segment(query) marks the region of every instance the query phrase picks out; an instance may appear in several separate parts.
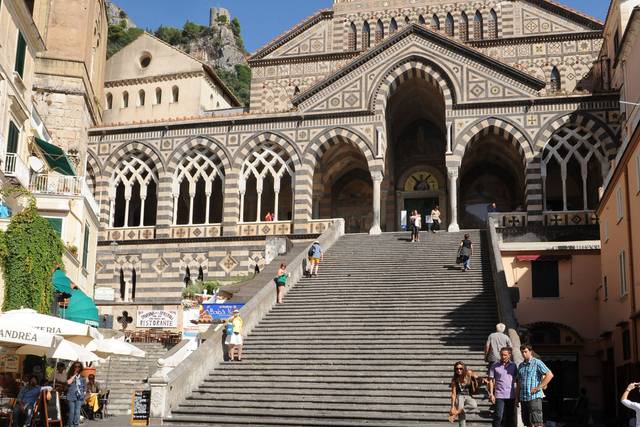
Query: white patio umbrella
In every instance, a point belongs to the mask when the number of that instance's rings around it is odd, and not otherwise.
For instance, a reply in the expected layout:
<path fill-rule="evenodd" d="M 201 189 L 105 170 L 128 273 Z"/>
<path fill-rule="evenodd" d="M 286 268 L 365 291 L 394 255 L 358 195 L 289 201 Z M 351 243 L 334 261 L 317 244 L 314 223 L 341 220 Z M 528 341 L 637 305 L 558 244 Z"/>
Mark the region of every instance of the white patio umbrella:
<path fill-rule="evenodd" d="M 51 333 L 34 328 L 29 325 L 10 319 L 0 316 L 0 347 L 14 349 L 27 345 L 33 347 L 47 350 L 56 346 L 59 342 L 62 339 Z"/>
<path fill-rule="evenodd" d="M 108 339 L 96 339 L 92 341 L 85 346 L 86 349 L 102 357 L 107 357 L 113 355 L 117 355 L 130 356 L 138 358 L 143 358 L 147 355 L 144 351 L 122 339 L 112 338 Z"/>
<path fill-rule="evenodd" d="M 0 315 L 0 320 L 5 320 L 14 322 L 18 324 L 35 328 L 47 333 L 61 336 L 68 340 L 76 343 L 82 345 L 86 344 L 95 339 L 103 339 L 102 334 L 95 328 L 88 325 L 52 316 L 41 314 L 31 309 L 20 309 L 6 312 Z"/>
<path fill-rule="evenodd" d="M 58 360 L 61 359 L 63 360 L 83 362 L 94 362 L 102 360 L 98 355 L 73 342 L 59 338 L 59 339 L 56 345 L 50 348 L 46 348 L 30 345 L 25 345 L 16 349 L 15 353 L 23 355 L 33 355 L 46 357 Z"/>

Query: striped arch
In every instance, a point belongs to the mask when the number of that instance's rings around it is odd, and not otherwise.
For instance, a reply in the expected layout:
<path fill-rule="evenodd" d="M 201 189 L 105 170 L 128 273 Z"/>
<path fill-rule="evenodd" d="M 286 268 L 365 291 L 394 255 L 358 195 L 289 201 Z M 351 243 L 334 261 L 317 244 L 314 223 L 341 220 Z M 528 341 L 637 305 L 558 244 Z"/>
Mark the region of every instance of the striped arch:
<path fill-rule="evenodd" d="M 225 146 L 214 138 L 202 136 L 198 136 L 189 139 L 179 144 L 179 146 L 168 156 L 167 173 L 172 176 L 179 164 L 189 152 L 198 147 L 205 147 L 211 151 L 222 163 L 226 171 L 232 168 L 231 161 L 231 156 Z"/>
<path fill-rule="evenodd" d="M 160 153 L 153 147 L 145 143 L 138 141 L 134 141 L 123 144 L 110 155 L 105 162 L 105 166 L 103 170 L 103 175 L 107 177 L 111 177 L 117 165 L 125 155 L 134 151 L 137 151 L 148 157 L 155 165 L 159 176 L 163 175 L 166 169 L 166 164 L 164 159 Z"/>
<path fill-rule="evenodd" d="M 579 126 L 590 132 L 594 140 L 602 143 L 610 160 L 615 159 L 616 151 L 615 135 L 609 127 L 599 119 L 591 114 L 582 112 L 583 113 L 574 113 L 562 115 L 551 122 L 541 129 L 536 136 L 534 150 L 537 156 L 541 156 L 545 146 L 556 132 L 566 124 L 571 124 Z"/>
<path fill-rule="evenodd" d="M 424 58 L 415 56 L 411 56 L 396 64 L 383 75 L 379 83 L 375 85 L 375 89 L 370 99 L 370 110 L 376 113 L 380 114 L 384 113 L 388 101 L 402 83 L 413 78 L 423 79 L 437 87 L 443 97 L 445 104 L 445 110 L 451 110 L 455 100 L 455 92 L 453 83 L 448 76 L 440 67 Z"/>
<path fill-rule="evenodd" d="M 454 150 L 453 156 L 461 161 L 468 147 L 472 144 L 476 142 L 482 137 L 492 133 L 502 136 L 510 142 L 516 149 L 525 163 L 524 166 L 534 158 L 534 155 L 531 143 L 523 131 L 516 125 L 503 119 L 494 117 L 484 118 L 471 125 L 458 137 Z"/>
<path fill-rule="evenodd" d="M 284 136 L 273 132 L 264 132 L 248 139 L 236 152 L 232 162 L 233 169 L 237 171 L 239 170 L 246 159 L 256 148 L 265 143 L 272 143 L 278 145 L 283 148 L 293 163 L 295 169 L 302 164 L 302 156 L 298 148 L 294 143 Z"/>
<path fill-rule="evenodd" d="M 365 158 L 369 167 L 370 171 L 379 170 L 381 166 L 375 161 L 374 149 L 365 137 L 354 131 L 345 128 L 337 127 L 326 131 L 315 137 L 305 150 L 304 155 L 303 166 L 312 173 L 318 162 L 327 150 L 336 144 L 344 142 L 358 148 Z"/>

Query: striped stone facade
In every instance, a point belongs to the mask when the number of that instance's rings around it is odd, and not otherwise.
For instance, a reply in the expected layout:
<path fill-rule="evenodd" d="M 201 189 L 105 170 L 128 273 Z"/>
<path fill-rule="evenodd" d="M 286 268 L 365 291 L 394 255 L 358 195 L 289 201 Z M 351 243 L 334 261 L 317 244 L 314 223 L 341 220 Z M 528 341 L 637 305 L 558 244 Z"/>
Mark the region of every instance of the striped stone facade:
<path fill-rule="evenodd" d="M 101 203 L 102 239 L 98 285 L 118 287 L 119 265 L 139 265 L 150 287 L 145 300 L 177 298 L 185 266 L 194 259 L 203 260 L 207 277 L 225 277 L 248 272 L 264 247 L 263 236 L 278 234 L 310 235 L 321 232 L 329 218 L 314 218 L 314 175 L 322 166 L 324 154 L 340 145 L 348 146 L 363 157 L 372 181 L 374 229 L 396 230 L 398 211 L 380 215 L 381 210 L 398 210 L 388 202 L 400 185 L 388 176 L 392 135 L 388 102 L 408 83 L 419 81 L 431 88 L 444 106 L 444 122 L 437 124 L 445 133 L 442 174 L 449 201 L 446 222 L 452 230 L 457 227 L 459 173 L 470 149 L 489 137 L 502 141 L 517 154 L 517 168 L 525 178 L 523 205 L 527 223 L 542 223 L 545 216 L 541 160 L 545 145 L 565 125 L 579 130 L 585 141 L 601 143 L 610 158 L 616 154 L 618 127 L 618 94 L 598 89 L 607 86 L 590 78 L 602 41 L 600 23 L 543 0 L 461 2 L 392 0 L 385 10 L 376 9 L 379 2 L 336 1 L 332 11 L 321 11 L 257 52 L 250 61 L 253 71 L 251 110 L 249 114 L 100 128 L 90 132 L 89 163 L 95 176 L 96 196 Z M 207 147 L 224 168 L 223 217 L 221 224 L 176 226 L 172 188 L 176 165 L 196 147 Z M 292 188 L 291 218 L 273 223 L 244 223 L 240 217 L 243 189 L 242 167 L 248 157 L 263 147 L 277 147 L 290 164 Z M 158 180 L 156 225 L 119 230 L 108 227 L 116 206 L 109 187 L 117 167 L 126 155 L 141 155 L 154 165 Z M 430 17 L 437 14 L 443 27 L 446 13 L 467 13 L 471 25 L 478 9 L 487 23 L 492 8 L 498 17 L 496 39 L 464 42 L 429 28 Z M 350 23 L 374 19 L 383 21 L 385 37 L 367 50 L 346 51 Z M 549 78 L 554 67 L 562 74 L 561 91 L 549 92 Z M 119 242 L 117 249 L 126 247 L 126 255 L 113 254 L 111 240 Z M 393 18 L 399 27 L 392 35 L 389 30 Z M 167 285 L 150 290 L 157 281 Z"/>

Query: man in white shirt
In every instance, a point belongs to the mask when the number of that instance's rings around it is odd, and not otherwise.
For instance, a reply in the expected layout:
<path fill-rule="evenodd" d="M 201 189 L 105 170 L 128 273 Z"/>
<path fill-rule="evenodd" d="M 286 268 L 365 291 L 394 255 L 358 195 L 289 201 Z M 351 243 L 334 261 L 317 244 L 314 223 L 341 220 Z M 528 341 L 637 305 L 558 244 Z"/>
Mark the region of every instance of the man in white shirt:
<path fill-rule="evenodd" d="M 635 425 L 636 427 L 640 427 L 640 403 L 635 402 L 628 400 L 628 396 L 630 392 L 636 388 L 640 388 L 640 383 L 630 383 L 625 390 L 621 398 L 621 403 L 628 408 L 636 412 L 635 420 L 635 424 L 629 424 L 631 425 Z"/>

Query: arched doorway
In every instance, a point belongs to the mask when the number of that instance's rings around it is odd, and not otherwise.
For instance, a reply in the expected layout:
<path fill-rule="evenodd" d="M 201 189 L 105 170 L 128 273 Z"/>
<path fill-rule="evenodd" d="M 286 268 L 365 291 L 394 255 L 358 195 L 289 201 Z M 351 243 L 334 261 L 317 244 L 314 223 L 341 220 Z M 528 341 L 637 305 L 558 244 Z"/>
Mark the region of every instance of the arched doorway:
<path fill-rule="evenodd" d="M 446 186 L 446 165 L 445 161 L 446 145 L 445 102 L 440 87 L 434 82 L 425 79 L 421 72 L 412 77 L 404 76 L 391 94 L 386 108 L 387 130 L 387 146 L 385 176 L 382 187 L 383 202 L 383 217 L 387 230 L 400 229 L 405 224 L 406 212 L 416 209 L 425 217 L 435 205 L 440 207 L 443 219 L 447 219 Z"/>
<path fill-rule="evenodd" d="M 368 232 L 372 223 L 372 181 L 365 156 L 358 148 L 346 142 L 328 141 L 331 145 L 317 164 L 314 173 L 313 198 L 313 219 L 344 218 L 345 222 L 345 232 L 350 233 L 360 233 Z"/>
<path fill-rule="evenodd" d="M 463 228 L 480 228 L 485 227 L 489 205 L 496 202 L 497 211 L 504 212 L 525 211 L 525 162 L 523 156 L 514 145 L 512 136 L 493 126 L 482 131 L 471 140 L 465 152 L 460 170 L 458 212 L 459 221 Z"/>

